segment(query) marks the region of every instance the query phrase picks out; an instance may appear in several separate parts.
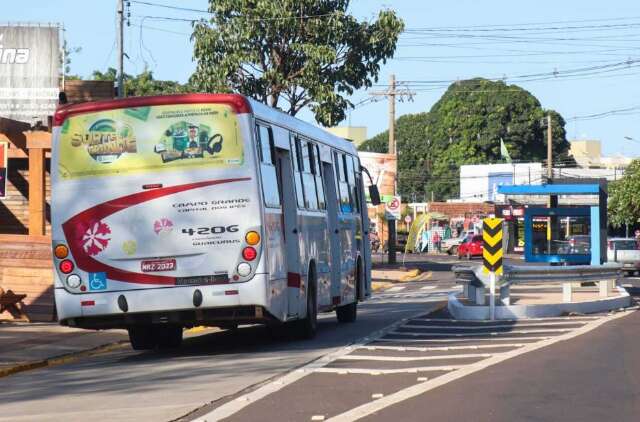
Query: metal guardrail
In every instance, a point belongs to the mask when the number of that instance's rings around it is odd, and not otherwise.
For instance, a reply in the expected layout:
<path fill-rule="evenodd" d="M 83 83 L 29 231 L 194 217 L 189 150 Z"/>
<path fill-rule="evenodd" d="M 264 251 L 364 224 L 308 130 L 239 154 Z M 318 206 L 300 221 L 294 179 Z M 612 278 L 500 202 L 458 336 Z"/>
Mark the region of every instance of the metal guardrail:
<path fill-rule="evenodd" d="M 620 278 L 622 269 L 622 265 L 618 264 L 609 263 L 599 266 L 517 266 L 504 265 L 504 274 L 500 277 L 497 284 L 501 286 L 513 284 L 544 282 L 592 282 L 604 280 L 614 280 Z M 474 266 L 454 266 L 452 269 L 455 275 L 456 282 L 460 284 L 467 284 L 478 287 L 489 287 L 489 277 L 482 273 L 480 264 Z"/>

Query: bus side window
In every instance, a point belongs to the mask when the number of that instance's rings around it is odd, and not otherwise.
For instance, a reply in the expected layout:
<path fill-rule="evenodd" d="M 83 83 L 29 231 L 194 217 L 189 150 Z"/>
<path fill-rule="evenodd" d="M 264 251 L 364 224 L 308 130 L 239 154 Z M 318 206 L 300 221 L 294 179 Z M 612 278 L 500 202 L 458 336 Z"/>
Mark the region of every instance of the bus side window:
<path fill-rule="evenodd" d="M 351 156 L 350 158 L 353 162 L 353 177 L 354 183 L 350 186 L 352 194 L 353 203 L 355 212 L 359 213 L 361 209 L 360 202 L 360 182 L 359 163 L 358 158 Z"/>
<path fill-rule="evenodd" d="M 301 139 L 300 144 L 302 160 L 302 168 L 301 166 L 303 183 L 305 194 L 305 204 L 307 209 L 314 210 L 318 209 L 317 195 L 314 177 L 312 170 L 312 143 Z"/>
<path fill-rule="evenodd" d="M 349 191 L 348 177 L 346 171 L 347 169 L 345 159 L 345 155 L 341 153 L 334 153 L 334 157 L 336 162 L 336 169 L 338 176 L 338 181 L 339 201 L 340 209 L 342 213 L 351 213 L 353 208 L 352 207 Z"/>
<path fill-rule="evenodd" d="M 322 165 L 318 145 L 309 144 L 312 149 L 312 168 L 314 176 L 317 193 L 318 203 L 318 208 L 322 210 L 326 209 L 326 201 L 323 182 Z"/>
<path fill-rule="evenodd" d="M 274 151 L 272 130 L 266 126 L 258 124 L 256 132 L 259 145 L 260 167 L 264 200 L 267 207 L 280 208 L 280 190 L 279 181 L 277 177 L 273 152 Z"/>
<path fill-rule="evenodd" d="M 293 165 L 293 170 L 294 172 L 293 177 L 295 181 L 295 185 L 297 201 L 298 208 L 304 208 L 305 206 L 304 194 L 302 181 L 301 168 L 301 163 L 299 147 L 299 141 L 298 136 L 292 133 L 290 137 L 290 143 L 291 157 Z"/>

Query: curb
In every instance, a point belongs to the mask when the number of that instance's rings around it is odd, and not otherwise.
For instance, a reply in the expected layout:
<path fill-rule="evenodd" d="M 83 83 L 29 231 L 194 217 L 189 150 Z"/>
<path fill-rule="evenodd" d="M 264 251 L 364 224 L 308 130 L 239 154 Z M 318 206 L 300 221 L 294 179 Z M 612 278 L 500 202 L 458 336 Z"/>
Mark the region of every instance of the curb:
<path fill-rule="evenodd" d="M 11 366 L 0 368 L 0 378 L 22 372 L 45 367 L 50 367 L 74 362 L 79 359 L 119 349 L 128 344 L 127 340 L 122 340 L 117 342 L 107 344 L 90 349 L 80 351 L 40 360 L 18 364 Z"/>

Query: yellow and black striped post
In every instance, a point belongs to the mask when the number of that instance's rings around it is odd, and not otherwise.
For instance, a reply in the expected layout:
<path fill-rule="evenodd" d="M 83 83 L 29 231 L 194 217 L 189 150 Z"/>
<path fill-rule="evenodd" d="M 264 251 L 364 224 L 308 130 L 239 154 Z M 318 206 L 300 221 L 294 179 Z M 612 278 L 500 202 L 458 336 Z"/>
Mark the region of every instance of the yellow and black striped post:
<path fill-rule="evenodd" d="M 483 221 L 483 271 L 486 273 L 494 273 L 500 276 L 503 272 L 503 251 L 502 242 L 503 232 L 502 225 L 503 219 L 497 218 L 485 218 Z"/>

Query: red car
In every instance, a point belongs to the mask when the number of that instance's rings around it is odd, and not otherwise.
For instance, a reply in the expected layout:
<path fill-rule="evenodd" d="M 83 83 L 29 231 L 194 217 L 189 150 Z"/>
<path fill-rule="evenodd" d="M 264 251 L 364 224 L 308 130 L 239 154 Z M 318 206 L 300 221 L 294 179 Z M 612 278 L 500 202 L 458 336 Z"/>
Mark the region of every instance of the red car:
<path fill-rule="evenodd" d="M 458 248 L 458 259 L 462 259 L 463 256 L 469 260 L 473 257 L 478 256 L 482 256 L 483 252 L 483 244 L 482 235 L 476 235 L 465 238 Z"/>

